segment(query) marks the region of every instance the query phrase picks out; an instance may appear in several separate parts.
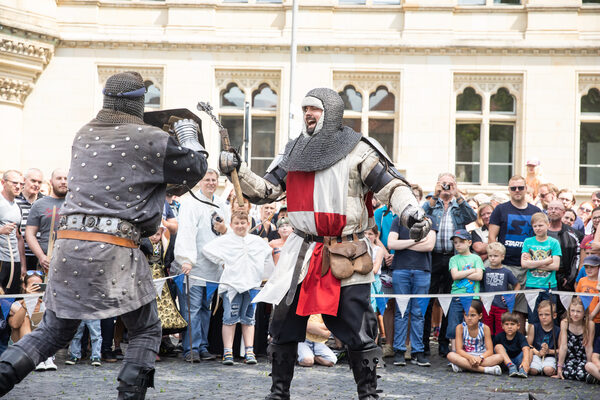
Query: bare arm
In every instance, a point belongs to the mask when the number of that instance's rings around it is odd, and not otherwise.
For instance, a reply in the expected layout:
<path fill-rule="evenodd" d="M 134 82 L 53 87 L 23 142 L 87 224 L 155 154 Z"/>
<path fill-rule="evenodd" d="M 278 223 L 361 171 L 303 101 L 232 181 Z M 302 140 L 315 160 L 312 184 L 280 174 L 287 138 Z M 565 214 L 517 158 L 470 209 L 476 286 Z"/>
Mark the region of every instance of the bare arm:
<path fill-rule="evenodd" d="M 20 300 L 19 302 L 21 303 L 21 308 L 15 312 L 10 317 L 8 320 L 9 325 L 13 329 L 19 329 L 23 323 L 27 314 L 27 310 L 26 310 L 24 301 Z"/>
<path fill-rule="evenodd" d="M 595 326 L 594 322 L 590 319 L 588 322 L 588 326 L 587 333 L 588 331 L 588 336 L 584 342 L 585 343 L 584 345 L 586 353 L 586 359 L 588 360 L 592 360 L 593 346 L 595 330 Z"/>
<path fill-rule="evenodd" d="M 176 234 L 178 229 L 178 222 L 176 218 L 170 218 L 168 219 L 162 219 L 162 224 L 168 229 L 171 234 Z"/>
<path fill-rule="evenodd" d="M 557 374 L 553 377 L 564 379 L 562 372 L 564 364 L 566 358 L 567 346 L 567 321 L 563 320 L 561 323 L 561 329 L 559 337 L 558 359 L 557 368 Z"/>
<path fill-rule="evenodd" d="M 452 278 L 454 281 L 462 279 L 469 277 L 473 271 L 474 270 L 466 270 L 460 271 L 456 268 L 454 268 L 450 270 Z"/>
<path fill-rule="evenodd" d="M 500 228 L 498 225 L 490 224 L 489 223 L 488 230 L 489 228 L 488 243 L 490 243 L 497 242 L 497 238 Z"/>
<path fill-rule="evenodd" d="M 19 229 L 16 229 L 16 236 L 18 245 L 18 249 L 20 257 L 21 263 L 21 277 L 22 277 L 26 274 L 27 270 L 27 266 L 25 252 L 25 244 L 24 239 L 21 234 Z"/>
<path fill-rule="evenodd" d="M 307 325 L 307 333 L 309 333 L 317 336 L 326 337 L 330 336 L 330 331 L 329 331 L 324 323 L 318 323 L 311 321 L 309 321 Z"/>
<path fill-rule="evenodd" d="M 521 265 L 523 268 L 532 269 L 538 268 L 542 269 L 542 267 L 548 266 L 552 261 L 550 257 L 540 260 L 532 260 L 531 255 L 528 253 L 522 253 L 521 256 Z M 560 259 L 559 257 L 559 261 L 560 263 Z"/>
<path fill-rule="evenodd" d="M 378 273 L 382 265 L 384 254 L 384 247 L 379 247 L 380 250 L 378 252 L 375 260 L 373 264 L 373 273 L 376 274 Z"/>
<path fill-rule="evenodd" d="M 486 349 L 482 356 L 486 358 L 494 354 L 494 348 L 492 339 L 491 335 L 491 331 L 489 327 L 486 325 L 484 325 L 484 338 Z"/>

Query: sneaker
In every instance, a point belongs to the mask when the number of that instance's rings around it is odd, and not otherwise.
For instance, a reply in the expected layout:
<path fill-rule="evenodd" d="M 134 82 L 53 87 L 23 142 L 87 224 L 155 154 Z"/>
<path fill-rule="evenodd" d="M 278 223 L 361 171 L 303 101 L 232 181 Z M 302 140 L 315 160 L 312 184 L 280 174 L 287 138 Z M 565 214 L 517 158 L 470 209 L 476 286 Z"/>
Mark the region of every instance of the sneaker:
<path fill-rule="evenodd" d="M 116 359 L 119 360 L 123 360 L 124 358 L 124 356 L 122 351 L 120 347 L 116 347 L 113 353 Z"/>
<path fill-rule="evenodd" d="M 91 357 L 91 365 L 97 367 L 101 366 L 101 362 L 99 357 Z"/>
<path fill-rule="evenodd" d="M 391 344 L 387 343 L 386 344 L 382 346 L 383 354 L 383 358 L 392 357 L 396 354 L 395 353 Z"/>
<path fill-rule="evenodd" d="M 226 352 L 225 354 L 224 352 L 222 363 L 224 365 L 234 365 L 234 360 L 232 352 Z"/>
<path fill-rule="evenodd" d="M 245 357 L 245 363 L 248 364 L 252 365 L 257 364 L 257 360 L 255 355 L 253 351 L 247 351 Z"/>
<path fill-rule="evenodd" d="M 586 373 L 586 383 L 591 384 L 596 384 L 600 383 L 600 381 L 597 379 L 592 375 L 588 373 L 587 375 Z"/>
<path fill-rule="evenodd" d="M 198 362 L 200 361 L 200 357 L 197 351 L 191 351 L 186 355 L 184 357 L 184 361 L 194 363 L 194 362 Z"/>
<path fill-rule="evenodd" d="M 46 369 L 46 367 L 45 362 L 41 362 L 36 366 L 35 370 L 38 371 L 45 371 Z"/>
<path fill-rule="evenodd" d="M 463 372 L 463 369 L 454 364 L 451 363 L 451 365 L 453 372 L 458 373 Z"/>
<path fill-rule="evenodd" d="M 521 378 L 528 378 L 528 374 L 527 373 L 524 369 L 523 367 L 520 367 L 518 371 L 518 372 L 517 376 Z"/>
<path fill-rule="evenodd" d="M 397 366 L 406 366 L 407 364 L 406 365 L 405 355 L 403 351 L 397 351 L 394 356 L 394 359 L 393 364 Z"/>
<path fill-rule="evenodd" d="M 79 358 L 72 355 L 70 355 L 68 359 L 65 362 L 66 365 L 73 365 L 77 364 L 80 360 Z"/>
<path fill-rule="evenodd" d="M 117 360 L 116 356 L 112 350 L 108 350 L 110 351 L 102 352 L 101 355 L 101 360 L 108 363 L 113 363 L 117 362 Z"/>
<path fill-rule="evenodd" d="M 429 360 L 425 357 L 424 353 L 421 352 L 412 354 L 411 360 L 411 364 L 415 364 L 422 367 L 427 367 L 431 366 L 431 364 Z"/>
<path fill-rule="evenodd" d="M 211 353 L 207 351 L 202 351 L 201 353 L 200 351 L 200 356 L 201 360 L 206 361 L 215 360 L 216 358 L 216 356 Z"/>
<path fill-rule="evenodd" d="M 44 362 L 45 364 L 45 368 L 47 371 L 50 370 L 56 371 L 57 369 L 57 367 L 55 363 L 54 362 L 54 357 L 50 357 Z"/>
<path fill-rule="evenodd" d="M 499 376 L 502 375 L 502 370 L 500 366 L 496 365 L 497 366 L 489 367 L 484 367 L 484 373 L 487 374 Z"/>
<path fill-rule="evenodd" d="M 510 365 L 512 366 L 508 367 L 508 373 L 509 377 L 516 377 L 519 375 L 519 371 L 516 365 Z"/>

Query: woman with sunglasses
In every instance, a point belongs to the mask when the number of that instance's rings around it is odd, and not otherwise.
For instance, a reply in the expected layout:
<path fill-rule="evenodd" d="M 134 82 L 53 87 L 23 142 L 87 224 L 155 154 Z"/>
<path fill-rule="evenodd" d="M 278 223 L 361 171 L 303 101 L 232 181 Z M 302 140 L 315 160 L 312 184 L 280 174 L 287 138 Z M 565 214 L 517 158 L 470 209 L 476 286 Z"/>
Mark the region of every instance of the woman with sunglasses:
<path fill-rule="evenodd" d="M 585 227 L 585 234 L 588 235 L 591 233 L 592 225 L 590 224 L 592 212 L 594 208 L 593 204 L 589 201 L 581 203 L 577 210 L 577 215 L 583 220 Z"/>
<path fill-rule="evenodd" d="M 600 255 L 600 251 L 592 249 L 592 247 L 597 230 L 598 225 L 600 222 L 600 207 L 596 207 L 590 214 L 591 228 L 591 233 L 585 236 L 582 240 L 580 246 L 580 252 L 579 273 L 576 279 L 577 283 L 581 277 L 586 276 L 585 269 L 583 265 L 583 262 L 586 257 L 590 255 Z"/>

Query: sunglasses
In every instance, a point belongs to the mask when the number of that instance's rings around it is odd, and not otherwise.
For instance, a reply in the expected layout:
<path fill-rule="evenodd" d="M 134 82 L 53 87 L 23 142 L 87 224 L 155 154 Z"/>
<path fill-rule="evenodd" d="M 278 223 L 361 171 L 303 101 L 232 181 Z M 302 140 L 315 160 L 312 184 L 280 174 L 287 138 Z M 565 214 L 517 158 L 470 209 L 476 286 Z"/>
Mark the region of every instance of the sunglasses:
<path fill-rule="evenodd" d="M 8 182 L 16 186 L 24 186 L 24 183 L 23 182 L 19 182 L 8 180 L 5 181 Z"/>
<path fill-rule="evenodd" d="M 41 271 L 35 270 L 29 270 L 25 273 L 29 276 L 36 275 L 43 277 L 44 275 L 45 274 Z"/>
<path fill-rule="evenodd" d="M 593 212 L 592 211 L 592 209 L 581 207 L 579 207 L 579 210 L 582 211 L 589 213 Z"/>
<path fill-rule="evenodd" d="M 525 186 L 510 186 L 509 189 L 514 192 L 515 191 L 521 191 L 525 190 Z"/>

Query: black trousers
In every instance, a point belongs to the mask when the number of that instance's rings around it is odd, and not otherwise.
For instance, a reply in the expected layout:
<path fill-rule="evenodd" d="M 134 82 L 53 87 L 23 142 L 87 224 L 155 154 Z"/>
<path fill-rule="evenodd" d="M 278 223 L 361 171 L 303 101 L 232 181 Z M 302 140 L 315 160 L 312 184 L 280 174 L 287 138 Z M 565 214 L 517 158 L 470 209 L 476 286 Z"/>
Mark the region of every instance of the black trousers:
<path fill-rule="evenodd" d="M 432 268 L 429 294 L 435 294 L 450 293 L 451 287 L 453 281 L 449 269 L 449 261 L 454 253 L 442 253 L 433 251 L 432 254 Z M 428 307 L 425 316 L 423 334 L 424 351 L 429 351 L 432 313 L 433 305 L 436 299 L 430 299 Z M 449 341 L 446 337 L 446 333 L 448 321 L 446 316 L 443 316 L 438 341 L 441 350 L 447 351 L 449 346 Z"/>
<path fill-rule="evenodd" d="M 375 341 L 378 331 L 377 319 L 370 305 L 370 284 L 359 284 L 341 287 L 340 299 L 337 316 L 322 315 L 325 324 L 332 333 L 353 351 L 367 350 L 377 347 Z M 286 344 L 294 342 L 303 342 L 305 339 L 308 316 L 298 316 L 296 312 L 300 290 L 300 285 L 298 285 L 294 300 L 290 306 L 285 305 L 285 298 L 275 308 L 273 312 L 273 318 L 270 325 L 270 332 L 275 344 Z"/>
<path fill-rule="evenodd" d="M 5 289 L 5 294 L 16 294 L 20 293 L 21 289 L 21 263 L 15 261 L 11 270 L 11 261 L 0 261 L 0 286 Z M 9 282 L 11 273 L 12 270 L 12 281 Z"/>

